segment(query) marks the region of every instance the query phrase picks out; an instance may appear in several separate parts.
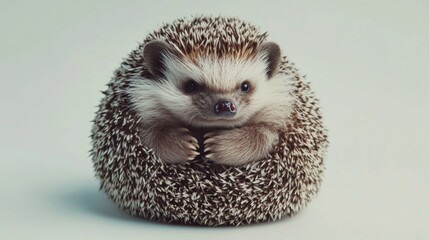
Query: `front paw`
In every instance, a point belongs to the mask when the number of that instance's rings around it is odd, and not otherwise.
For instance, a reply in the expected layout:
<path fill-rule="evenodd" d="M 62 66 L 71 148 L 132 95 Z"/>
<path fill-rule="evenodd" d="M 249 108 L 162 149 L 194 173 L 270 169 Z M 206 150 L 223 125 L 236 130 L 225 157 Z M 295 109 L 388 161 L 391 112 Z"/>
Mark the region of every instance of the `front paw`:
<path fill-rule="evenodd" d="M 156 142 L 154 144 L 154 150 L 157 155 L 165 162 L 172 163 L 184 163 L 193 159 L 200 154 L 197 150 L 198 150 L 198 142 L 196 138 L 191 135 L 189 129 L 185 128 L 176 128 L 172 129 L 169 129 L 160 134 L 159 135 Z"/>
<path fill-rule="evenodd" d="M 270 137 L 265 133 L 261 133 L 257 131 L 252 131 L 248 129 L 233 129 L 231 130 L 224 130 L 216 131 L 205 134 L 204 139 L 204 147 L 205 157 L 217 163 L 228 165 L 240 165 L 257 160 L 259 160 L 267 156 L 276 137 Z"/>

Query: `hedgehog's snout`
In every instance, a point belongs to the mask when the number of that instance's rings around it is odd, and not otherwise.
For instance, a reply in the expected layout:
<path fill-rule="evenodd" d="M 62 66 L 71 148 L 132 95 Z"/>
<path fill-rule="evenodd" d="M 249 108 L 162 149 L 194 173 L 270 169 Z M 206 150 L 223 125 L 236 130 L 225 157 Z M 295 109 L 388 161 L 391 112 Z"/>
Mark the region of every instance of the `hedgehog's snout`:
<path fill-rule="evenodd" d="M 234 116 L 236 113 L 236 105 L 230 100 L 221 100 L 217 102 L 214 107 L 214 111 L 217 115 L 230 116 Z"/>

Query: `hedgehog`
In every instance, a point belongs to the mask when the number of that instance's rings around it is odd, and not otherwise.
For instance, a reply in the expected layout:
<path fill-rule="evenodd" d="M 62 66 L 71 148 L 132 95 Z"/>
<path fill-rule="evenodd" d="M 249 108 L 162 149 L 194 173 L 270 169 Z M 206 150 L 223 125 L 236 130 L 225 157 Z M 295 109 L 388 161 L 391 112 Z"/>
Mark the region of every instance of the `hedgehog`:
<path fill-rule="evenodd" d="M 273 42 L 260 43 L 249 41 L 250 36 L 258 33 L 250 31 L 245 35 L 241 34 L 240 27 L 229 23 L 223 24 L 207 19 L 206 25 L 199 28 L 178 28 L 168 33 L 168 37 L 156 36 L 144 45 L 142 55 L 142 76 L 130 79 L 132 85 L 126 90 L 132 105 L 141 119 L 142 125 L 141 137 L 144 145 L 148 146 L 164 161 L 170 163 L 184 163 L 201 155 L 206 159 L 220 164 L 239 165 L 265 158 L 278 142 L 279 133 L 285 131 L 293 100 L 288 80 L 289 76 L 278 72 L 281 56 L 280 46 Z M 226 31 L 225 38 L 216 38 L 217 31 Z"/>
<path fill-rule="evenodd" d="M 209 226 L 228 225 L 239 225 L 274 220 L 295 214 L 314 198 L 319 189 L 324 171 L 324 156 L 328 145 L 327 132 L 323 124 L 318 101 L 306 80 L 282 52 L 278 44 L 267 40 L 268 35 L 251 24 L 236 18 L 199 16 L 190 19 L 182 18 L 170 23 L 151 33 L 124 60 L 107 86 L 95 117 L 91 133 L 92 147 L 90 151 L 96 175 L 101 183 L 101 189 L 122 209 L 133 215 L 163 222 L 205 225 Z"/>

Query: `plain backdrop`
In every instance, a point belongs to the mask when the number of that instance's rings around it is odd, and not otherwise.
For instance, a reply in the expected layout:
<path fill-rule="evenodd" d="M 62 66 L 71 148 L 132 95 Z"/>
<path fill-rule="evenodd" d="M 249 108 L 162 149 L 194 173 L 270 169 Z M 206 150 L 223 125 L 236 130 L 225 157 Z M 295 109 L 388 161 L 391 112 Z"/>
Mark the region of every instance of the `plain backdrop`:
<path fill-rule="evenodd" d="M 429 1 L 383 1 L 163 1 L 10 1 L 0 0 L 0 239 L 294 239 L 429 239 L 429 140 L 429 103 L 428 99 L 429 79 Z M 269 33 L 269 40 L 277 42 L 312 84 L 313 89 L 320 99 L 325 122 L 329 132 L 330 147 L 326 159 L 326 175 L 319 195 L 297 216 L 272 223 L 235 227 L 214 228 L 160 224 L 131 217 L 121 212 L 99 190 L 99 184 L 95 178 L 88 152 L 91 146 L 89 137 L 92 119 L 107 83 L 123 58 L 151 31 L 176 18 L 201 14 L 236 16 L 253 23 Z"/>

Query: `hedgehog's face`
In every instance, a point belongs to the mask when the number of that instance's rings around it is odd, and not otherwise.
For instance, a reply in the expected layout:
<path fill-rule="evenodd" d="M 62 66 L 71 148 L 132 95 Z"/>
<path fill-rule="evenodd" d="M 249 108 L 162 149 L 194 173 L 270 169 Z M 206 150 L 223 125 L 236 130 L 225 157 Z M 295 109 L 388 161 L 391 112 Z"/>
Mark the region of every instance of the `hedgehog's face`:
<path fill-rule="evenodd" d="M 273 43 L 264 43 L 255 54 L 245 59 L 238 58 L 233 56 L 217 58 L 211 56 L 195 58 L 191 60 L 186 56 L 180 55 L 164 42 L 154 41 L 147 44 L 144 49 L 144 58 L 146 67 L 153 77 L 153 86 L 156 86 L 157 98 L 162 106 L 181 120 L 189 125 L 197 127 L 233 127 L 243 125 L 256 113 L 264 110 L 264 108 L 269 108 L 270 88 L 270 79 L 276 72 L 280 59 L 280 51 L 277 45 Z"/>

